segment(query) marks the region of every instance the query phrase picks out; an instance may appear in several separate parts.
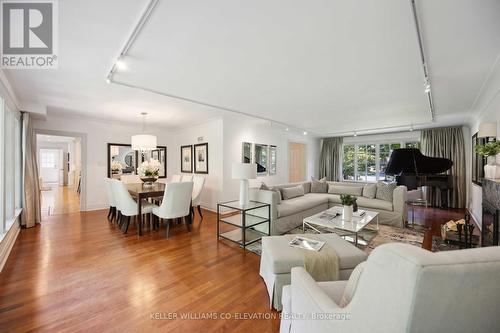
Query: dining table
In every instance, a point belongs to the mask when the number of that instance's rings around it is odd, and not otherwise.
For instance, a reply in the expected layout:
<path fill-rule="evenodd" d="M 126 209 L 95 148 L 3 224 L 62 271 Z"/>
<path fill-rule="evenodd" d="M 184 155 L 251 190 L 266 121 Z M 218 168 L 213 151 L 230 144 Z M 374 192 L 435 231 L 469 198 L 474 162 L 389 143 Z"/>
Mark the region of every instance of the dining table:
<path fill-rule="evenodd" d="M 133 183 L 125 184 L 126 187 L 131 196 L 137 201 L 138 209 L 138 225 L 137 232 L 140 237 L 142 234 L 142 201 L 151 198 L 163 197 L 166 188 L 166 184 L 157 182 L 155 182 L 151 185 L 146 185 L 143 183 Z"/>

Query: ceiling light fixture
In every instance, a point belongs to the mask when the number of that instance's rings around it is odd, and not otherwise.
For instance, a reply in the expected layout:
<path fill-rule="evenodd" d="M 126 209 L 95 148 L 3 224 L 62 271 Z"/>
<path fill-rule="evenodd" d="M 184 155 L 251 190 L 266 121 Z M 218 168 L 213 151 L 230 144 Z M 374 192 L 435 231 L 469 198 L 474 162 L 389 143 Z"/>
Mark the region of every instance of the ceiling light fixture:
<path fill-rule="evenodd" d="M 146 124 L 146 120 L 147 112 L 141 112 L 142 118 L 142 134 L 133 135 L 131 138 L 132 149 L 139 151 L 144 154 L 147 151 L 153 150 L 157 149 L 157 138 L 155 135 L 151 135 L 145 134 Z"/>
<path fill-rule="evenodd" d="M 127 66 L 121 55 L 117 60 L 115 64 L 117 69 L 122 70 L 126 70 Z"/>
<path fill-rule="evenodd" d="M 106 83 L 109 84 L 111 83 L 111 78 L 109 77 L 106 78 Z"/>
<path fill-rule="evenodd" d="M 357 132 L 355 130 L 353 136 L 356 137 L 357 137 Z"/>
<path fill-rule="evenodd" d="M 427 79 L 426 77 L 424 85 L 424 89 L 425 93 L 429 93 L 431 91 L 431 87 L 429 81 L 428 77 Z"/>
<path fill-rule="evenodd" d="M 288 133 L 289 129 L 288 127 L 284 129 L 286 130 L 284 131 L 287 131 Z"/>
<path fill-rule="evenodd" d="M 305 132 L 304 130 L 303 135 L 307 135 L 308 134 L 306 130 Z"/>
<path fill-rule="evenodd" d="M 413 129 L 414 131 L 413 125 L 410 125 L 409 131 L 412 132 L 413 132 Z"/>

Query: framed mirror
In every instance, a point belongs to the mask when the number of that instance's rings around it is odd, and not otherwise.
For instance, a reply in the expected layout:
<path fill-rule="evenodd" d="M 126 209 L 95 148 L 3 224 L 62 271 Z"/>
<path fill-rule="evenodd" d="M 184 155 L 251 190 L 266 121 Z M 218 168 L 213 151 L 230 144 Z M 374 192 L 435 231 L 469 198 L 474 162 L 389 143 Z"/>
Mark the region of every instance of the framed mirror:
<path fill-rule="evenodd" d="M 119 178 L 123 174 L 136 174 L 137 160 L 137 153 L 132 148 L 130 144 L 124 144 L 108 143 L 107 156 L 107 174 L 109 178 Z"/>
<path fill-rule="evenodd" d="M 166 178 L 167 176 L 167 147 L 165 146 L 157 146 L 157 149 L 145 152 L 144 153 L 138 152 L 139 158 L 139 164 L 147 160 L 150 161 L 148 160 L 154 159 L 159 161 L 161 165 L 161 167 L 159 173 L 159 178 Z"/>
<path fill-rule="evenodd" d="M 242 145 L 242 163 L 252 163 L 252 144 L 247 142 L 243 142 Z"/>
<path fill-rule="evenodd" d="M 257 165 L 257 173 L 261 175 L 267 174 L 268 172 L 268 145 L 262 144 L 255 144 L 254 147 L 254 161 Z"/>
<path fill-rule="evenodd" d="M 277 147 L 273 145 L 270 145 L 269 148 L 269 173 L 270 175 L 274 175 L 276 174 L 277 166 Z"/>

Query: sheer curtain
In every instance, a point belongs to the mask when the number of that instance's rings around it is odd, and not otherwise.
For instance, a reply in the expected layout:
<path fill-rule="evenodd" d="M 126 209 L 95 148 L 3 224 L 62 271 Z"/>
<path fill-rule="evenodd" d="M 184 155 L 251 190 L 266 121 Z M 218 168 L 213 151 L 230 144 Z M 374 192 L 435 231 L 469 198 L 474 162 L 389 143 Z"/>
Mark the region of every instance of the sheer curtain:
<path fill-rule="evenodd" d="M 465 148 L 462 127 L 447 127 L 434 129 L 422 130 L 421 135 L 421 139 L 422 153 L 426 156 L 447 158 L 453 161 L 453 165 L 448 173 L 451 172 L 453 189 L 449 191 L 448 200 L 450 208 L 464 208 L 466 204 L 466 167 Z M 428 199 L 431 205 L 439 206 L 441 202 L 440 198 L 439 191 L 428 187 Z"/>
<path fill-rule="evenodd" d="M 329 181 L 340 181 L 340 163 L 342 154 L 342 148 L 343 138 L 341 137 L 324 138 L 321 148 L 319 166 L 320 168 L 319 173 L 321 179 L 325 177 Z"/>
<path fill-rule="evenodd" d="M 40 189 L 36 153 L 36 137 L 33 130 L 30 117 L 28 113 L 23 113 L 23 171 L 24 175 L 23 194 L 23 202 L 22 225 L 25 227 L 29 228 L 34 226 L 41 221 Z"/>

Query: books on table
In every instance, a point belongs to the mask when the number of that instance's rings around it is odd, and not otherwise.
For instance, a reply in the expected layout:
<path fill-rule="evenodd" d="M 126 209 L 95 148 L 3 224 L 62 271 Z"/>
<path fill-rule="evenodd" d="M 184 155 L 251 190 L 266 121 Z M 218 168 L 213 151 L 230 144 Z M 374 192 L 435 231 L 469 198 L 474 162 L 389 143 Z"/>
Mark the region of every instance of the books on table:
<path fill-rule="evenodd" d="M 300 236 L 297 236 L 289 242 L 290 246 L 305 249 L 305 250 L 318 251 L 324 246 L 325 242 L 308 238 Z"/>

